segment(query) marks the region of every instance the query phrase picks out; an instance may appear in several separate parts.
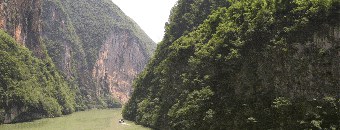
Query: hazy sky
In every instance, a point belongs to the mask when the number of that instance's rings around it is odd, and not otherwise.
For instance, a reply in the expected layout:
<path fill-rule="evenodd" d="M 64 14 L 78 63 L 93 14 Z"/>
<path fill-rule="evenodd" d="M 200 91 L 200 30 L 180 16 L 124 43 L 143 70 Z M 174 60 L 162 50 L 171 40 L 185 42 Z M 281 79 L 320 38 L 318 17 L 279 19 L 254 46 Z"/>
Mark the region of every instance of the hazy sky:
<path fill-rule="evenodd" d="M 171 8 L 175 5 L 175 4 L 177 0 L 112 0 L 115 4 L 119 6 L 124 12 L 127 15 L 135 21 L 149 36 L 152 39 L 157 43 L 161 41 L 163 37 L 164 33 L 164 26 L 166 21 L 167 23 Z"/>

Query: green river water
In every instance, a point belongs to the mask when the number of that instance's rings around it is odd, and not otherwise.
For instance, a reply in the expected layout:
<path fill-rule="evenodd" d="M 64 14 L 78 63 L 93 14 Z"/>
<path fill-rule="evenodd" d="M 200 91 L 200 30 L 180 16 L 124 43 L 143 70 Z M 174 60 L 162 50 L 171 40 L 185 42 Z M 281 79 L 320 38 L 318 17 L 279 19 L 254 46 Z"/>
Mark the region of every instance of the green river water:
<path fill-rule="evenodd" d="M 127 121 L 122 124 L 117 122 L 122 118 L 121 113 L 121 109 L 105 109 L 103 110 L 94 110 L 78 112 L 68 115 L 61 117 L 53 118 L 49 118 L 37 120 L 30 122 L 11 124 L 0 125 L 0 130 L 151 130 L 140 125 L 136 125 L 132 122 Z"/>

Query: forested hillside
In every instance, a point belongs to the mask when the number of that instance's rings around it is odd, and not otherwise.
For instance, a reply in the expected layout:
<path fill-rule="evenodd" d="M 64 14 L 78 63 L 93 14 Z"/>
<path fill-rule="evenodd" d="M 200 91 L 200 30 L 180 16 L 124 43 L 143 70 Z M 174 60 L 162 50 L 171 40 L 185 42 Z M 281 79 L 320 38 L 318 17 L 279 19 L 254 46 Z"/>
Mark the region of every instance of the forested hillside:
<path fill-rule="evenodd" d="M 131 89 L 131 83 L 137 73 L 141 72 L 154 50 L 155 44 L 140 28 L 135 22 L 129 18 L 115 5 L 109 0 L 92 1 L 82 0 L 72 1 L 74 0 L 44 0 L 42 7 L 42 19 L 43 23 L 42 28 L 43 38 L 46 44 L 49 53 L 58 67 L 66 75 L 68 79 L 74 83 L 73 85 L 80 90 L 78 99 L 77 101 L 81 103 L 80 108 L 86 107 L 107 106 L 114 106 L 113 102 L 125 103 L 128 100 Z"/>
<path fill-rule="evenodd" d="M 277 0 L 232 0 L 228 1 L 210 0 L 179 0 L 172 10 L 169 22 L 166 26 L 166 33 L 163 40 L 158 46 L 154 56 L 145 69 L 134 83 L 134 91 L 130 100 L 124 108 L 123 113 L 124 118 L 135 121 L 140 124 L 157 129 L 200 129 L 204 130 L 229 129 L 339 129 L 340 119 L 340 82 L 340 0 L 289 0 L 283 1 Z"/>
<path fill-rule="evenodd" d="M 0 86 L 0 108 L 4 109 L 5 115 L 0 114 L 0 119 L 6 123 L 29 120 L 46 116 L 50 117 L 59 116 L 62 114 L 68 114 L 75 111 L 75 93 L 69 87 L 63 76 L 58 71 L 52 62 L 50 58 L 42 59 L 35 58 L 30 51 L 26 48 L 21 47 L 7 34 L 4 31 L 0 30 Z M 12 115 L 21 114 L 17 117 Z"/>
<path fill-rule="evenodd" d="M 5 123 L 31 120 L 27 118 L 53 117 L 71 113 L 75 111 L 97 108 L 105 108 L 120 107 L 129 99 L 132 88 L 132 80 L 143 70 L 155 49 L 156 45 L 133 20 L 127 16 L 110 0 L 19 0 L 0 0 L 0 26 L 2 39 L 8 39 L 0 42 L 5 45 L 1 50 L 1 79 L 0 90 L 1 94 L 0 101 L 0 121 L 5 120 Z"/>

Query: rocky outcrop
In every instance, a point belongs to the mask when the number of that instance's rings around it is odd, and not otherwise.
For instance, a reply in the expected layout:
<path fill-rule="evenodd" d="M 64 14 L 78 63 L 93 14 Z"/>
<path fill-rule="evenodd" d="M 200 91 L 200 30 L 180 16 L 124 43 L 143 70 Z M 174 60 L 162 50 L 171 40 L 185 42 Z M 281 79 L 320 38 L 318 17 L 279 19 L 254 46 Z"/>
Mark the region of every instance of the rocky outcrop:
<path fill-rule="evenodd" d="M 84 84 L 79 87 L 85 91 L 84 95 L 93 99 L 97 98 L 98 99 L 105 102 L 111 99 L 105 99 L 111 96 L 117 102 L 124 103 L 128 100 L 132 89 L 132 82 L 136 75 L 141 72 L 150 58 L 156 45 L 140 28 L 135 22 L 128 17 L 115 5 L 111 1 L 107 0 L 92 1 L 84 0 L 73 1 L 71 0 L 61 0 L 60 2 L 52 1 L 55 5 L 60 5 L 61 7 L 57 7 L 52 11 L 50 6 L 45 8 L 50 9 L 48 18 L 46 19 L 57 21 L 56 24 L 50 24 L 51 26 L 55 25 L 59 25 L 59 27 L 52 27 L 51 30 L 55 28 L 62 28 L 63 32 L 68 32 L 68 36 L 58 36 L 60 40 L 65 37 L 66 40 L 59 42 L 67 44 L 71 51 L 61 48 L 65 53 L 61 54 L 68 54 L 69 51 L 71 55 L 70 62 L 64 62 L 67 63 L 71 63 L 70 69 L 62 69 L 71 71 L 70 76 L 75 78 L 79 77 L 79 84 Z M 68 61 L 66 55 L 55 61 Z M 62 31 L 56 35 L 63 34 Z M 76 75 L 74 70 L 78 70 Z M 52 22 L 48 22 L 47 25 Z M 64 67 L 66 65 L 60 65 Z M 51 32 L 55 31 L 47 31 Z"/>
<path fill-rule="evenodd" d="M 14 106 L 8 110 L 5 114 L 4 123 L 7 124 L 5 123 L 10 123 L 14 121 L 15 120 L 17 116 L 26 111 L 25 108 L 22 107 L 20 108 L 16 106 Z"/>
<path fill-rule="evenodd" d="M 42 53 L 42 48 L 41 44 L 39 40 L 41 29 L 40 19 L 41 13 L 41 5 L 42 1 L 40 0 L 0 0 L 0 28 L 5 30 L 6 31 L 15 38 L 18 43 L 23 45 L 30 49 L 38 57 L 43 58 L 45 57 L 43 51 Z"/>
<path fill-rule="evenodd" d="M 276 65 L 272 63 L 262 63 L 264 64 L 259 71 L 266 72 L 265 70 L 271 70 L 265 67 L 271 65 L 276 66 L 273 68 L 273 72 L 277 72 L 275 77 L 272 81 L 270 78 L 272 77 L 262 78 L 265 80 L 261 83 L 269 90 L 274 84 L 276 91 L 274 92 L 279 95 L 283 95 L 290 98 L 303 97 L 310 99 L 317 98 L 321 98 L 329 96 L 335 97 L 339 96 L 340 89 L 339 85 L 340 85 L 340 67 L 340 49 L 339 51 L 340 43 L 340 24 L 332 25 L 323 24 L 320 29 L 311 36 L 310 40 L 305 43 L 294 43 L 292 46 L 292 54 L 278 60 Z M 268 86 L 266 86 L 266 83 L 272 83 Z M 271 59 L 264 59 L 269 61 Z M 263 91 L 260 89 L 256 91 Z"/>
<path fill-rule="evenodd" d="M 136 75 L 142 71 L 148 61 L 149 57 L 145 50 L 140 44 L 139 39 L 132 35 L 128 30 L 120 29 L 115 29 L 108 37 L 104 44 L 101 47 L 98 58 L 92 72 L 92 76 L 95 80 L 97 87 L 101 89 L 96 91 L 97 95 L 101 95 L 100 92 L 105 89 L 109 89 L 109 92 L 113 94 L 113 96 L 121 102 L 126 103 L 130 97 L 130 93 L 132 90 L 132 82 Z"/>
<path fill-rule="evenodd" d="M 143 69 L 150 58 L 156 45 L 142 30 L 115 5 L 111 1 L 107 0 L 92 1 L 84 0 L 72 1 L 74 0 L 0 0 L 0 28 L 9 33 L 20 44 L 30 49 L 37 58 L 48 60 L 52 60 L 57 68 L 69 82 L 69 84 L 76 93 L 77 109 L 84 109 L 96 107 L 107 106 L 113 102 L 125 103 L 129 98 L 132 87 L 132 81 Z M 112 99 L 116 101 L 109 101 Z"/>
<path fill-rule="evenodd" d="M 72 60 L 72 54 L 73 49 L 71 45 L 72 44 L 76 44 L 71 42 L 67 35 L 69 34 L 67 28 L 71 24 L 67 18 L 66 14 L 62 9 L 62 8 L 57 5 L 56 2 L 50 1 L 46 1 L 45 3 L 44 1 L 42 8 L 43 8 L 42 23 L 42 34 L 43 38 L 46 42 L 47 48 L 54 61 L 58 67 L 66 76 L 69 80 L 72 76 L 72 72 L 71 68 L 73 63 Z"/>
<path fill-rule="evenodd" d="M 0 0 L 0 29 L 4 30 L 14 38 L 17 42 L 19 44 L 28 48 L 34 52 L 35 56 L 42 58 L 45 57 L 42 51 L 41 46 L 39 39 L 39 34 L 41 30 L 40 18 L 41 10 L 40 11 L 41 1 L 39 0 Z M 24 108 L 14 105 L 12 108 L 7 108 L 5 112 L 4 123 L 10 123 L 20 114 L 25 111 Z"/>

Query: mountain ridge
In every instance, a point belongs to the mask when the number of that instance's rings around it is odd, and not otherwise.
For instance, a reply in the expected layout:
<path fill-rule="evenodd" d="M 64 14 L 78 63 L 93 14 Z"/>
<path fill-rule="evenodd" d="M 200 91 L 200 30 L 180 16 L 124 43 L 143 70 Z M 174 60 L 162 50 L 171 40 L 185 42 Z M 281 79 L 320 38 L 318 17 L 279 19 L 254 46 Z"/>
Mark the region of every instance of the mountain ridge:
<path fill-rule="evenodd" d="M 126 102 L 132 89 L 131 84 L 134 78 L 144 67 L 146 63 L 150 58 L 156 45 L 136 23 L 122 12 L 112 1 L 106 0 L 93 1 L 81 0 L 74 1 L 68 0 L 15 0 L 11 1 L 5 0 L 0 0 L 0 28 L 4 30 L 13 37 L 14 37 L 17 43 L 33 52 L 34 57 L 44 60 L 47 59 L 52 66 L 62 75 L 61 79 L 68 83 L 65 87 L 70 89 L 74 96 L 72 101 L 76 102 L 70 106 L 73 110 L 62 114 L 67 114 L 77 110 L 82 110 L 96 108 L 119 107 Z M 22 113 L 41 114 L 37 118 L 48 116 L 58 116 L 61 114 L 54 114 L 48 115 L 34 111 L 30 111 L 20 108 L 20 107 L 35 108 L 26 104 L 17 108 L 19 111 L 12 115 L 7 119 L 6 123 L 13 121 L 14 118 L 24 116 L 23 121 L 27 116 Z M 8 115 L 9 111 L 6 110 L 3 114 Z M 109 51 L 108 56 L 103 53 Z M 0 113 L 0 117 L 5 116 Z M 1 87 L 7 87 L 2 84 Z M 0 106 L 0 109 L 5 106 Z"/>

